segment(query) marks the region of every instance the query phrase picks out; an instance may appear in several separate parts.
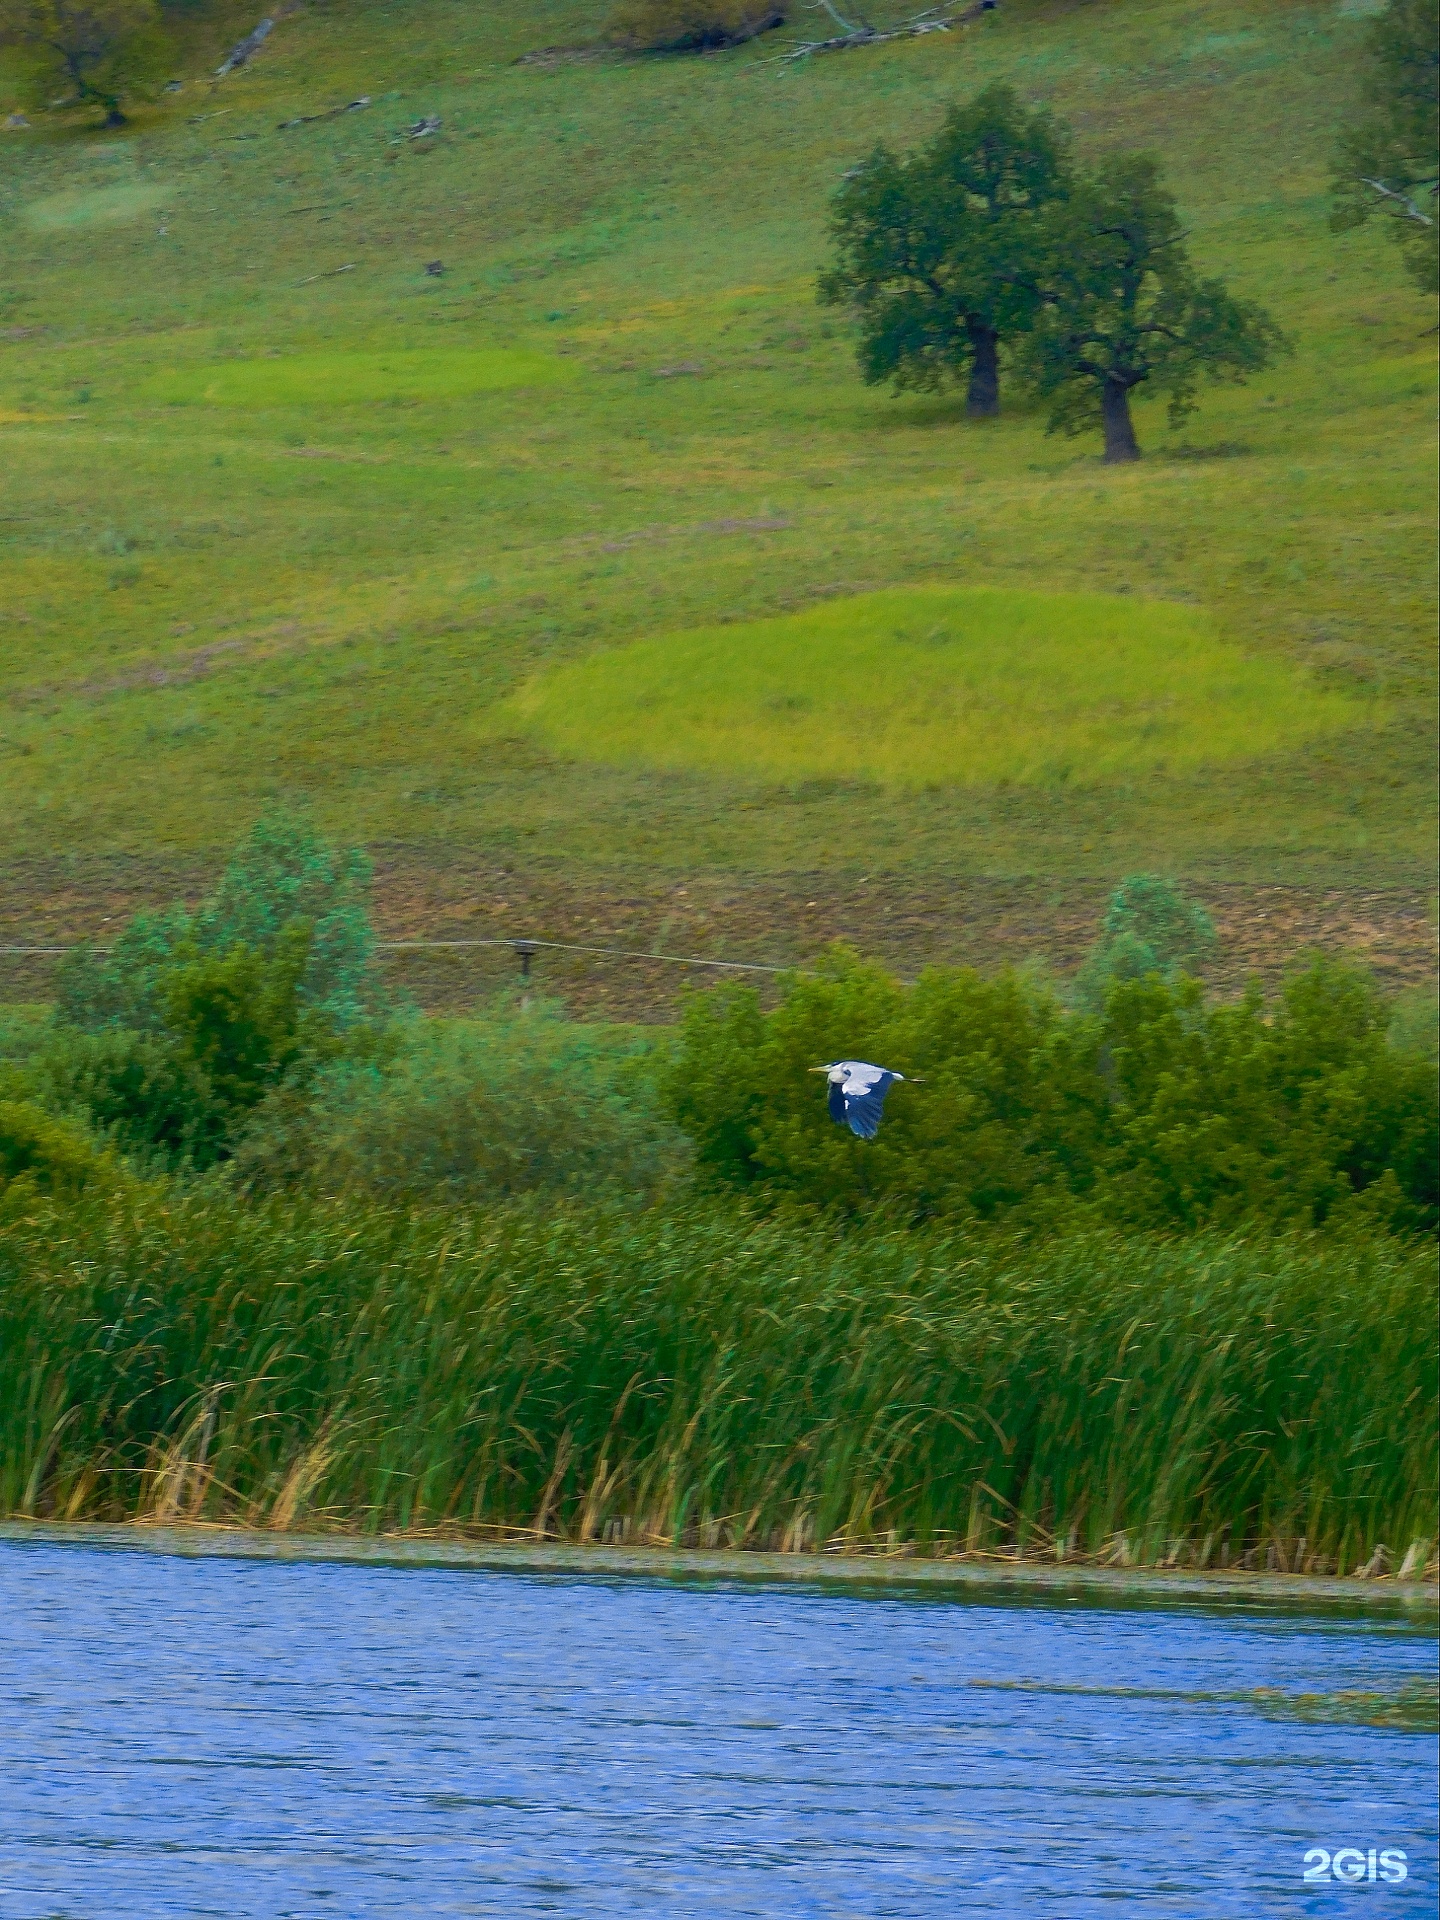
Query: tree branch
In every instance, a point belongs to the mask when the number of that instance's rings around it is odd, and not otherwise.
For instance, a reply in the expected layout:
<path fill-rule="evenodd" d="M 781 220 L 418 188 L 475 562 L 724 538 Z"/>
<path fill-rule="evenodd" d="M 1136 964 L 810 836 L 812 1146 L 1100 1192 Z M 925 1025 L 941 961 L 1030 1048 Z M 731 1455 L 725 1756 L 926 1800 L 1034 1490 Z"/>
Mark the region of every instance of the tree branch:
<path fill-rule="evenodd" d="M 840 35 L 816 41 L 799 43 L 784 54 L 774 57 L 781 63 L 792 63 L 820 53 L 878 44 L 940 31 L 949 32 L 954 25 L 963 25 L 996 8 L 999 0 L 973 0 L 956 11 L 956 0 L 952 0 L 949 9 L 943 6 L 928 8 L 899 27 L 883 31 L 870 26 L 850 27 L 829 0 L 814 0 L 815 5 L 824 9 L 845 31 Z"/>
<path fill-rule="evenodd" d="M 1431 218 L 1423 213 L 1409 196 L 1388 186 L 1381 180 L 1362 176 L 1362 183 L 1370 188 L 1387 200 L 1398 203 L 1402 211 L 1402 216 L 1427 227 L 1434 225 Z"/>

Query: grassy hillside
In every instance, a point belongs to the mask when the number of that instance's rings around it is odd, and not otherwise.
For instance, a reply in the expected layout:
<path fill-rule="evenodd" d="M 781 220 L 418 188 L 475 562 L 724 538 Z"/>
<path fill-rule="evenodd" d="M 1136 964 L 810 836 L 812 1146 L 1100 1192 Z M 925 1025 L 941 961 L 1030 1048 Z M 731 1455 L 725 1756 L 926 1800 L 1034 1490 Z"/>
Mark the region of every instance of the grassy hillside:
<path fill-rule="evenodd" d="M 392 9 L 345 0 L 285 19 L 255 67 L 213 88 L 200 78 L 254 8 L 193 27 L 179 91 L 114 135 L 50 118 L 0 136 L 0 781 L 3 939 L 69 935 L 209 871 L 265 798 L 309 799 L 326 827 L 376 849 L 387 925 L 397 932 L 542 932 L 783 959 L 843 930 L 896 959 L 1042 948 L 1071 960 L 1114 876 L 1157 865 L 1192 878 L 1217 907 L 1235 966 L 1284 958 L 1311 937 L 1359 947 L 1398 980 L 1424 965 L 1433 837 L 1433 318 L 1380 235 L 1325 229 L 1327 152 L 1357 84 L 1355 7 L 1279 0 L 1016 0 L 968 31 L 782 68 L 776 37 L 707 59 L 515 61 L 529 49 L 582 42 L 604 9 L 570 0 L 508 8 L 428 0 Z M 1299 343 L 1295 358 L 1247 389 L 1215 389 L 1183 433 L 1141 406 L 1142 464 L 1111 471 L 1013 400 L 997 425 L 967 425 L 956 402 L 864 390 L 840 319 L 813 302 L 828 195 L 873 139 L 923 135 L 949 100 L 1000 77 L 1071 118 L 1085 154 L 1143 146 L 1163 155 L 1203 265 L 1267 301 Z M 901 781 L 772 754 L 595 756 L 505 715 L 526 686 L 635 640 L 799 613 L 862 592 L 979 586 L 1176 602 L 1284 708 L 1289 723 L 1220 753 L 1130 763 L 1101 739 L 1082 779 L 1032 752 L 1043 778 Z M 1096 712 L 1114 674 L 1096 639 Z M 441 133 L 412 143 L 400 131 L 430 113 Z M 367 95 L 368 108 L 282 127 Z M 16 971 L 0 999 L 39 990 Z M 1303 725 L 1320 707 L 1355 724 Z"/>

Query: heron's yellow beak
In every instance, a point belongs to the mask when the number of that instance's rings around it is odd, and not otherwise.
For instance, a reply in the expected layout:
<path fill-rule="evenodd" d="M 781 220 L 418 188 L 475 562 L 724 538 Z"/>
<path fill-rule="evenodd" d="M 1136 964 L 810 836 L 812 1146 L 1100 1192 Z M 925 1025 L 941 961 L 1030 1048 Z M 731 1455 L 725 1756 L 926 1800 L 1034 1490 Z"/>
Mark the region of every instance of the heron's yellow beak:
<path fill-rule="evenodd" d="M 807 1070 L 813 1072 L 817 1072 L 828 1073 L 829 1069 L 828 1067 L 822 1065 L 813 1067 Z"/>

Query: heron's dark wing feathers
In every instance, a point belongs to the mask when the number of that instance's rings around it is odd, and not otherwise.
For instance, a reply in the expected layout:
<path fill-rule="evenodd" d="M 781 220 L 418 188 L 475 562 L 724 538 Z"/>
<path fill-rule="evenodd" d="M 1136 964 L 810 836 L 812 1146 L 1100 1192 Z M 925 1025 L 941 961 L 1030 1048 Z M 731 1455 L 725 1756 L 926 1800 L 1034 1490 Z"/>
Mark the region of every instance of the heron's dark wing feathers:
<path fill-rule="evenodd" d="M 882 1115 L 886 1088 L 872 1093 L 848 1096 L 845 1101 L 845 1117 L 852 1131 L 861 1138 L 870 1139 L 875 1138 Z"/>
<path fill-rule="evenodd" d="M 832 1121 L 843 1125 L 846 1119 L 846 1100 L 840 1084 L 830 1082 L 828 1088 L 828 1110 Z"/>

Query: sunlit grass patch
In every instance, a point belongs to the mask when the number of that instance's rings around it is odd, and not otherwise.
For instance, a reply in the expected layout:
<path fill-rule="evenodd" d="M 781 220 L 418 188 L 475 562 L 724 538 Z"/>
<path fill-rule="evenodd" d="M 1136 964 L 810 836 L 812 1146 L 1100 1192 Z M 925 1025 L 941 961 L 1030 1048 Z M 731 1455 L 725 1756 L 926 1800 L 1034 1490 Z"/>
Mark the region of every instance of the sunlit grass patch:
<path fill-rule="evenodd" d="M 1374 709 L 1283 660 L 1245 652 L 1224 639 L 1204 612 L 1183 605 L 1098 594 L 1052 594 L 1012 589 L 928 587 L 892 590 L 824 604 L 789 616 L 663 635 L 593 657 L 533 680 L 489 717 L 487 731 L 529 733 L 557 753 L 606 762 L 790 777 L 852 777 L 901 786 L 1090 783 L 1274 755 L 1321 735 L 1371 724 Z"/>
<path fill-rule="evenodd" d="M 507 389 L 555 384 L 577 378 L 578 368 L 560 357 L 528 349 L 448 348 L 313 352 L 238 360 L 168 371 L 147 381 L 141 391 L 147 399 L 253 407 L 336 406 L 390 400 L 439 400 Z"/>

